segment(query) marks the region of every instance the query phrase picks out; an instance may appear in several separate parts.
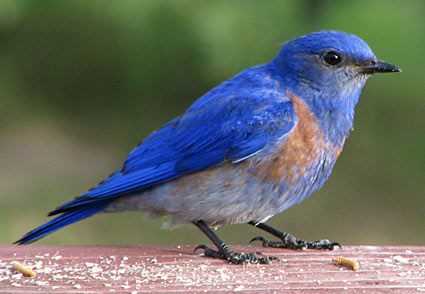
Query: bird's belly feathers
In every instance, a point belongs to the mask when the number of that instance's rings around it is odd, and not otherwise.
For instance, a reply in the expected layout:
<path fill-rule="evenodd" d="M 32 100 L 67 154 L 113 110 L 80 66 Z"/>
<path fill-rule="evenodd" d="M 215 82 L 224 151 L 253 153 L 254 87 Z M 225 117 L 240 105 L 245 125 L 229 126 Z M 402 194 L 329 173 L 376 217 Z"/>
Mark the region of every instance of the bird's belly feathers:
<path fill-rule="evenodd" d="M 278 143 L 240 163 L 226 163 L 217 167 L 184 176 L 176 180 L 159 185 L 139 195 L 123 198 L 112 203 L 107 211 L 134 210 L 139 210 L 148 212 L 155 216 L 160 215 L 171 215 L 175 223 L 188 222 L 201 219 L 210 225 L 222 225 L 255 221 L 262 221 L 278 213 L 303 200 L 316 190 L 320 188 L 328 177 L 339 154 L 340 150 L 327 141 L 314 117 L 308 110 L 307 106 L 296 98 L 291 98 L 299 121 L 292 131 Z"/>

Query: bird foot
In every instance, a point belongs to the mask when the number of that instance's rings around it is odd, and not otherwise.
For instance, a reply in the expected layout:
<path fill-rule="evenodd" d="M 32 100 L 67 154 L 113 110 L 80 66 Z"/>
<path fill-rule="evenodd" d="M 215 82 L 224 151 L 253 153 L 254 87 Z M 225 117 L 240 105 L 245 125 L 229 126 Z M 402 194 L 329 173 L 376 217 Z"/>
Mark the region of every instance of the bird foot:
<path fill-rule="evenodd" d="M 275 241 L 266 239 L 262 237 L 256 237 L 252 239 L 249 243 L 250 244 L 255 241 L 261 241 L 263 246 L 263 247 L 282 248 L 287 248 L 296 250 L 319 249 L 328 250 L 332 250 L 336 247 L 342 248 L 338 242 L 331 242 L 327 239 L 319 240 L 312 242 L 310 242 L 295 238 L 294 236 L 288 234 L 288 235 L 281 239 L 281 241 Z"/>
<path fill-rule="evenodd" d="M 234 264 L 244 264 L 248 263 L 257 264 L 270 264 L 274 260 L 280 261 L 279 257 L 271 256 L 264 256 L 261 252 L 249 253 L 241 253 L 235 252 L 231 250 L 225 245 L 222 246 L 217 250 L 212 249 L 205 245 L 198 245 L 194 250 L 195 253 L 199 249 L 204 249 L 204 256 L 209 257 L 215 258 L 224 259 Z"/>

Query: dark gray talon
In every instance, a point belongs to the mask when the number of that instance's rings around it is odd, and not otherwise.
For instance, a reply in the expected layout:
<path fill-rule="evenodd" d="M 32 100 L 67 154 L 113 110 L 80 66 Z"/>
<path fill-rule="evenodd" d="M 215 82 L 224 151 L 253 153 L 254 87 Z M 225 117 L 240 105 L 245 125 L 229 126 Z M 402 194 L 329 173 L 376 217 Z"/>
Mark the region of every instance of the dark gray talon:
<path fill-rule="evenodd" d="M 332 250 L 336 247 L 342 248 L 340 244 L 337 242 L 330 242 L 329 240 L 325 239 L 321 240 L 319 240 L 312 242 L 308 242 L 309 248 L 318 249 Z"/>
<path fill-rule="evenodd" d="M 319 249 L 328 250 L 332 250 L 336 247 L 342 248 L 338 242 L 331 242 L 325 239 L 323 240 L 318 240 L 313 242 L 309 242 L 302 240 L 294 238 L 287 238 L 280 241 L 269 240 L 262 237 L 255 237 L 248 243 L 251 244 L 256 241 L 261 241 L 263 247 L 280 248 L 286 248 L 296 250 Z"/>
<path fill-rule="evenodd" d="M 256 237 L 252 239 L 249 243 L 250 244 L 255 241 L 261 241 L 263 246 L 264 247 L 283 248 L 287 248 L 297 250 L 316 249 L 320 249 L 333 250 L 337 246 L 341 248 L 341 245 L 337 242 L 331 242 L 327 239 L 319 240 L 313 242 L 309 242 L 299 239 L 292 235 L 283 231 L 274 228 L 264 223 L 260 223 L 255 221 L 252 221 L 247 223 L 255 227 L 263 230 L 271 234 L 280 239 L 280 241 L 275 241 L 266 239 L 262 237 Z"/>
<path fill-rule="evenodd" d="M 204 250 L 208 248 L 206 245 L 200 244 L 202 245 L 198 245 L 198 246 L 194 248 L 193 253 L 194 253 L 200 249 L 204 249 Z"/>
<path fill-rule="evenodd" d="M 261 241 L 263 244 L 265 240 L 266 242 L 266 239 L 260 236 L 258 236 L 254 238 L 249 241 L 249 245 L 250 245 L 254 242 L 257 241 Z"/>
<path fill-rule="evenodd" d="M 195 248 L 194 252 L 200 249 L 204 249 L 204 256 L 208 257 L 224 259 L 234 264 L 243 264 L 247 263 L 258 264 L 270 264 L 274 260 L 281 260 L 277 257 L 273 256 L 258 256 L 263 254 L 261 252 L 249 253 L 240 253 L 232 251 L 226 246 L 221 247 L 219 250 L 214 250 L 210 248 L 205 245 L 200 245 Z"/>

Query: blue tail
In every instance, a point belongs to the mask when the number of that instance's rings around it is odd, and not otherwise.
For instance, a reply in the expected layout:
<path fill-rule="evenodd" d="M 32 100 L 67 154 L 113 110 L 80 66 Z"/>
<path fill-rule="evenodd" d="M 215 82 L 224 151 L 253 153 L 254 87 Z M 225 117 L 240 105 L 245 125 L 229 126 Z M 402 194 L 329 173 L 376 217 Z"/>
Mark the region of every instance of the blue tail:
<path fill-rule="evenodd" d="M 103 210 L 109 203 L 102 202 L 95 205 L 78 207 L 72 210 L 66 212 L 49 221 L 37 228 L 31 231 L 26 234 L 20 239 L 13 244 L 28 244 L 38 240 L 53 232 L 58 230 L 66 226 L 91 216 Z"/>

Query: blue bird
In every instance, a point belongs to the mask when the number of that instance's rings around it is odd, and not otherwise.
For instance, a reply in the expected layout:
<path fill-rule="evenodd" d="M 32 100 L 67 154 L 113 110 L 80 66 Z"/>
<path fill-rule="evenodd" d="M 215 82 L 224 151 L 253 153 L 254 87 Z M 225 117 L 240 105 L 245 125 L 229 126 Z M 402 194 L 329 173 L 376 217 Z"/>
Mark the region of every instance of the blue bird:
<path fill-rule="evenodd" d="M 337 31 L 322 31 L 309 34 L 287 42 L 271 62 L 249 68 L 217 86 L 198 99 L 184 114 L 172 120 L 149 136 L 129 154 L 122 167 L 97 186 L 50 212 L 48 216 L 59 215 L 28 233 L 15 243 L 24 244 L 30 243 L 66 226 L 101 212 L 142 211 L 154 216 L 171 215 L 171 224 L 192 223 L 205 233 L 217 248 L 213 249 L 201 244 L 195 249 L 203 249 L 205 256 L 224 259 L 234 263 L 267 263 L 276 258 L 255 253 L 244 254 L 232 251 L 209 227 L 245 223 L 255 226 L 277 237 L 280 241 L 273 241 L 258 237 L 252 239 L 262 241 L 263 246 L 296 249 L 332 249 L 340 244 L 326 240 L 308 242 L 264 224 L 268 219 L 305 199 L 321 187 L 330 175 L 333 167 L 353 126 L 354 111 L 363 87 L 370 76 L 375 73 L 400 72 L 400 68 L 389 63 L 378 61 L 369 46 L 357 36 Z"/>

